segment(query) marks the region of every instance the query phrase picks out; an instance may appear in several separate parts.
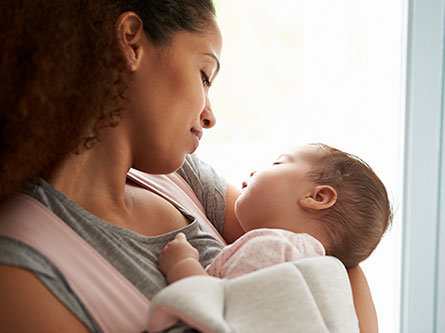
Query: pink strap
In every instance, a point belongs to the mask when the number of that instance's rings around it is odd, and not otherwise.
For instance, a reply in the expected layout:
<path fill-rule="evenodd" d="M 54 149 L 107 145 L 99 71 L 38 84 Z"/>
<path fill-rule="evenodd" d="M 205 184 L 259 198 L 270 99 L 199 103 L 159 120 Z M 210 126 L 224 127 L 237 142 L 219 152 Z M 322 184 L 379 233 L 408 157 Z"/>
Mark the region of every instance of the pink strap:
<path fill-rule="evenodd" d="M 224 245 L 226 245 L 225 241 L 207 217 L 204 209 L 201 203 L 192 189 L 184 179 L 175 173 L 164 175 L 154 175 L 145 173 L 131 168 L 127 174 L 128 178 L 132 180 L 141 186 L 153 191 L 167 200 L 177 207 L 182 209 L 194 216 L 201 222 L 212 235 Z"/>
<path fill-rule="evenodd" d="M 146 330 L 149 301 L 123 276 L 76 233 L 47 208 L 32 198 L 23 194 L 17 194 L 0 208 L 0 234 L 20 240 L 37 249 L 46 256 L 57 266 L 93 316 L 100 327 L 104 332 L 140 332 Z"/>
<path fill-rule="evenodd" d="M 133 332 L 144 331 L 147 326 L 147 318 L 149 302 L 139 291 L 91 246 L 47 208 L 36 200 L 23 194 L 17 194 L 0 208 L 0 234 L 19 240 L 31 246 L 43 254 L 56 265 L 68 281 L 75 292 L 83 302 L 102 330 L 106 332 Z M 202 205 L 189 185 L 178 174 L 162 175 L 151 175 L 132 169 L 128 172 L 128 177 L 140 185 L 160 195 L 176 206 L 183 209 L 196 217 L 222 244 L 226 244 L 224 240 L 213 225 L 207 218 Z"/>

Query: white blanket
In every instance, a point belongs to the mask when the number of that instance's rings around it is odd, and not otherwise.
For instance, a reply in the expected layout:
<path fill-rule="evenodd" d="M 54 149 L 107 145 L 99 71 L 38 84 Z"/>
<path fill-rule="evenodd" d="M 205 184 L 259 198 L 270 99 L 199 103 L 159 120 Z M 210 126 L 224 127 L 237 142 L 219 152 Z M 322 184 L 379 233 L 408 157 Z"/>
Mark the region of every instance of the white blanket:
<path fill-rule="evenodd" d="M 353 304 L 352 294 L 347 273 L 342 263 L 332 257 L 314 257 L 277 265 L 230 280 L 204 276 L 191 277 L 181 280 L 163 289 L 153 298 L 150 308 L 148 332 L 159 332 L 172 326 L 180 320 L 203 332 L 238 332 L 243 333 L 256 332 L 359 332 L 358 323 Z"/>

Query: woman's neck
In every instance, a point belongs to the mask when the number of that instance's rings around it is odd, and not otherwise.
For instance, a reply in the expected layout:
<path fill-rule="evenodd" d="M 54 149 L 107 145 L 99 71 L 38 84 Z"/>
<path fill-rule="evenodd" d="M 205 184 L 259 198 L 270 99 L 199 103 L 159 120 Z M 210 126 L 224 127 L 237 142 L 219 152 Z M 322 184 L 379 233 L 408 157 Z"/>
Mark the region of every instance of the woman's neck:
<path fill-rule="evenodd" d="M 127 198 L 125 190 L 126 179 L 126 175 L 132 164 L 130 149 L 123 141 L 115 140 L 110 136 L 105 140 L 101 141 L 92 148 L 77 155 L 73 154 L 68 157 L 55 169 L 47 180 L 52 185 L 59 191 L 77 204 L 91 213 L 106 221 L 112 221 L 126 219 L 130 216 L 131 206 L 132 201 Z"/>

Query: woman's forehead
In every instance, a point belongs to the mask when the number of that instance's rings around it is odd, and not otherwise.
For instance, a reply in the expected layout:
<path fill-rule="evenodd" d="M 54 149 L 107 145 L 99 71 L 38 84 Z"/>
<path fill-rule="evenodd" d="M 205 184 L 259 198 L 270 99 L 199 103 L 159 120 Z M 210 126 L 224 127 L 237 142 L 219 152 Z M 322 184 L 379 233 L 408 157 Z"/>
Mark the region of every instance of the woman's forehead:
<path fill-rule="evenodd" d="M 198 32 L 192 32 L 184 31 L 178 32 L 173 36 L 172 41 L 172 46 L 176 46 L 180 48 L 184 48 L 201 53 L 210 54 L 215 57 L 218 63 L 221 55 L 222 47 L 222 36 L 219 28 L 216 22 L 211 22 L 204 27 L 202 31 Z"/>

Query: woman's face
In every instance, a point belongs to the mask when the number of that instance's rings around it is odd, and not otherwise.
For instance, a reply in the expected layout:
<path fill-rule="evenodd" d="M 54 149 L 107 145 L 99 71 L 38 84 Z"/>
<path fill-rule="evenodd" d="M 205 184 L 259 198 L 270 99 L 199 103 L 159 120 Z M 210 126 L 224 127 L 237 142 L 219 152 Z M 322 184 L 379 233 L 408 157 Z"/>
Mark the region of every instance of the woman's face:
<path fill-rule="evenodd" d="M 139 67 L 133 74 L 129 95 L 130 103 L 130 109 L 128 113 L 130 118 L 130 133 L 133 149 L 133 167 L 151 173 L 171 173 L 181 166 L 186 155 L 195 151 L 203 134 L 203 129 L 213 127 L 216 121 L 209 99 L 209 89 L 219 71 L 219 61 L 222 45 L 221 33 L 216 23 L 211 22 L 204 33 L 179 32 L 175 35 L 169 45 L 160 47 L 153 46 L 145 35 L 143 41 L 145 53 Z"/>

